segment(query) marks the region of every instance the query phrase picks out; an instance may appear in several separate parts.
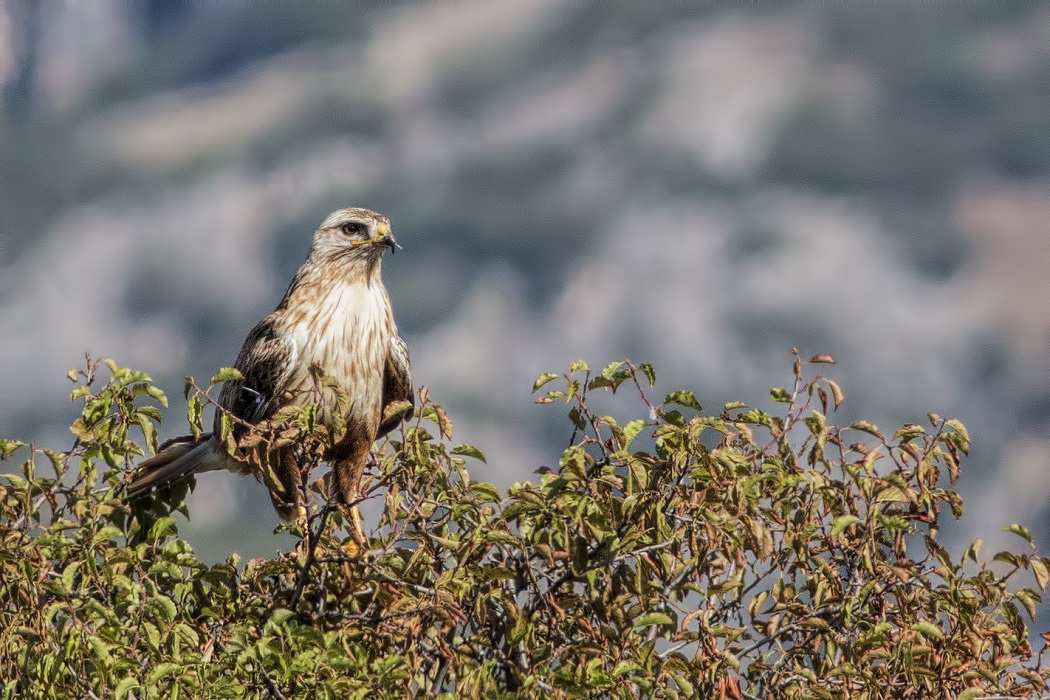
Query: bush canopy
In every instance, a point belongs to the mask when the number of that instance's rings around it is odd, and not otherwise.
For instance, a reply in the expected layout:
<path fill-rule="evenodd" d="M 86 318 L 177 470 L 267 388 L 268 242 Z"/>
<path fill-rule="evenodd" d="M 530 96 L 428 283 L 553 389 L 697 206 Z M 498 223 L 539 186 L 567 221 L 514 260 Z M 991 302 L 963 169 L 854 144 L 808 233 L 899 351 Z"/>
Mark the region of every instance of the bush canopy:
<path fill-rule="evenodd" d="M 329 503 L 327 479 L 310 476 L 333 432 L 313 423 L 310 407 L 283 417 L 267 438 L 301 443 L 311 507 L 306 519 L 285 527 L 298 538 L 295 550 L 272 558 L 204 565 L 180 537 L 170 510 L 182 508 L 189 481 L 130 508 L 122 499 L 122 487 L 141 455 L 157 448 L 156 425 L 166 398 L 145 373 L 97 361 L 69 374 L 84 411 L 71 427 L 76 441 L 62 452 L 0 439 L 0 457 L 21 467 L 0 477 L 0 687 L 6 697 L 227 698 L 503 697 L 960 698 L 1043 693 L 1050 674 L 1030 645 L 1027 625 L 1050 578 L 1050 560 L 1037 555 L 1028 529 L 1011 524 L 1021 550 L 981 556 L 979 539 L 955 556 L 937 540 L 942 517 L 963 512 L 955 483 L 970 440 L 961 422 L 930 414 L 926 425 L 907 424 L 888 435 L 864 420 L 840 428 L 828 419 L 844 398 L 836 382 L 810 372 L 833 360 L 821 355 L 804 362 L 796 352 L 793 379 L 772 391 L 772 413 L 736 402 L 706 412 L 690 390 L 671 391 L 660 403 L 651 398 L 655 368 L 620 360 L 595 371 L 579 360 L 563 375 L 543 373 L 533 387 L 540 403 L 568 408 L 570 441 L 555 466 L 539 468 L 536 481 L 515 483 L 505 492 L 472 478 L 467 466 L 485 458 L 477 447 L 451 444 L 452 421 L 421 388 L 417 415 L 376 452 L 364 493 L 385 503 L 364 550 L 347 535 L 344 510 Z M 188 415 L 195 431 L 214 385 L 200 389 L 187 378 Z M 620 422 L 594 408 L 618 391 L 636 417 Z"/>

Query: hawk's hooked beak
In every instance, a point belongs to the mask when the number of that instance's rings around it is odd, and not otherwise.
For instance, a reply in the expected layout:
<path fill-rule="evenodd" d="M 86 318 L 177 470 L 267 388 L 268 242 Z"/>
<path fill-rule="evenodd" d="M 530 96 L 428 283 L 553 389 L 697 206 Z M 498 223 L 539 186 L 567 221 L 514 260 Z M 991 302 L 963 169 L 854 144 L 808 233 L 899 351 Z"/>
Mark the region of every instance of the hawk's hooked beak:
<path fill-rule="evenodd" d="M 382 223 L 378 223 L 375 229 L 375 235 L 372 239 L 372 242 L 378 245 L 384 245 L 390 248 L 392 254 L 402 247 L 395 241 L 388 224 Z"/>

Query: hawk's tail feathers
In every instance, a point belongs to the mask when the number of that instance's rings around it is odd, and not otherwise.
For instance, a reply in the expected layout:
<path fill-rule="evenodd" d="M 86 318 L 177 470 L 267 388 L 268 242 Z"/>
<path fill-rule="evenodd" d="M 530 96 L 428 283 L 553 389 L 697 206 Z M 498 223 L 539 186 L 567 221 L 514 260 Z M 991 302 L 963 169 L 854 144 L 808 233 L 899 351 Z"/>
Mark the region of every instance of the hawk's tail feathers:
<path fill-rule="evenodd" d="M 217 441 L 208 433 L 195 440 L 191 437 L 180 438 L 169 441 L 163 445 L 156 455 L 140 463 L 137 476 L 127 485 L 126 499 L 133 499 L 149 490 L 166 484 L 191 474 L 223 468 L 228 458 Z"/>

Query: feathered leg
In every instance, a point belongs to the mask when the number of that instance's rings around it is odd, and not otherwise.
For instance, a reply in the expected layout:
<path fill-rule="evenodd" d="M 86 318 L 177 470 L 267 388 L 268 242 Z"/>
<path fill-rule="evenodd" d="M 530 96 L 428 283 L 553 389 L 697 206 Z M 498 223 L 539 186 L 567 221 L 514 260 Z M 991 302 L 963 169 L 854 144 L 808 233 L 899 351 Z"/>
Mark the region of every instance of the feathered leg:
<path fill-rule="evenodd" d="M 268 485 L 271 501 L 280 518 L 287 523 L 298 518 L 305 524 L 307 513 L 305 505 L 303 482 L 300 465 L 292 449 L 285 449 L 271 455 L 278 484 L 272 486 Z"/>
<path fill-rule="evenodd" d="M 349 432 L 343 443 L 336 448 L 330 456 L 339 497 L 342 503 L 349 506 L 350 532 L 355 541 L 362 546 L 367 544 L 357 503 L 361 497 L 360 484 L 368 458 L 371 441 L 366 438 L 367 430 L 355 430 Z"/>

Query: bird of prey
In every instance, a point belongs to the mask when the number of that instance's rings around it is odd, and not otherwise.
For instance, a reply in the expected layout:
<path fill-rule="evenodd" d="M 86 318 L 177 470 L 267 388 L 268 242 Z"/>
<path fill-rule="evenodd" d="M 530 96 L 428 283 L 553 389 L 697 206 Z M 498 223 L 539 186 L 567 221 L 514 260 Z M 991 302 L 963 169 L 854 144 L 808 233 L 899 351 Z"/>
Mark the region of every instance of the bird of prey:
<path fill-rule="evenodd" d="M 319 420 L 331 423 L 337 410 L 345 421 L 345 434 L 323 455 L 333 471 L 338 495 L 343 503 L 354 505 L 359 497 L 359 485 L 372 443 L 412 415 L 414 404 L 407 345 L 397 332 L 387 291 L 381 280 L 381 258 L 386 249 L 397 249 L 387 216 L 363 208 L 347 208 L 331 213 L 314 233 L 310 251 L 275 310 L 259 322 L 249 334 L 234 364 L 242 377 L 224 383 L 217 403 L 234 417 L 234 441 L 244 438 L 248 428 L 273 416 L 281 407 L 315 401 Z M 221 411 L 216 411 L 213 433 L 177 438 L 164 444 L 155 456 L 143 461 L 127 490 L 128 499 L 190 474 L 220 469 L 250 474 L 251 468 L 243 456 L 231 454 L 219 437 Z M 267 456 L 278 482 L 270 485 L 270 498 L 283 520 L 293 520 L 303 507 L 300 472 L 293 447 L 284 447 Z M 331 378 L 346 400 L 339 403 L 330 388 L 317 393 L 316 372 Z M 352 510 L 355 538 L 363 538 L 356 508 Z M 384 407 L 397 409 L 384 417 Z"/>

